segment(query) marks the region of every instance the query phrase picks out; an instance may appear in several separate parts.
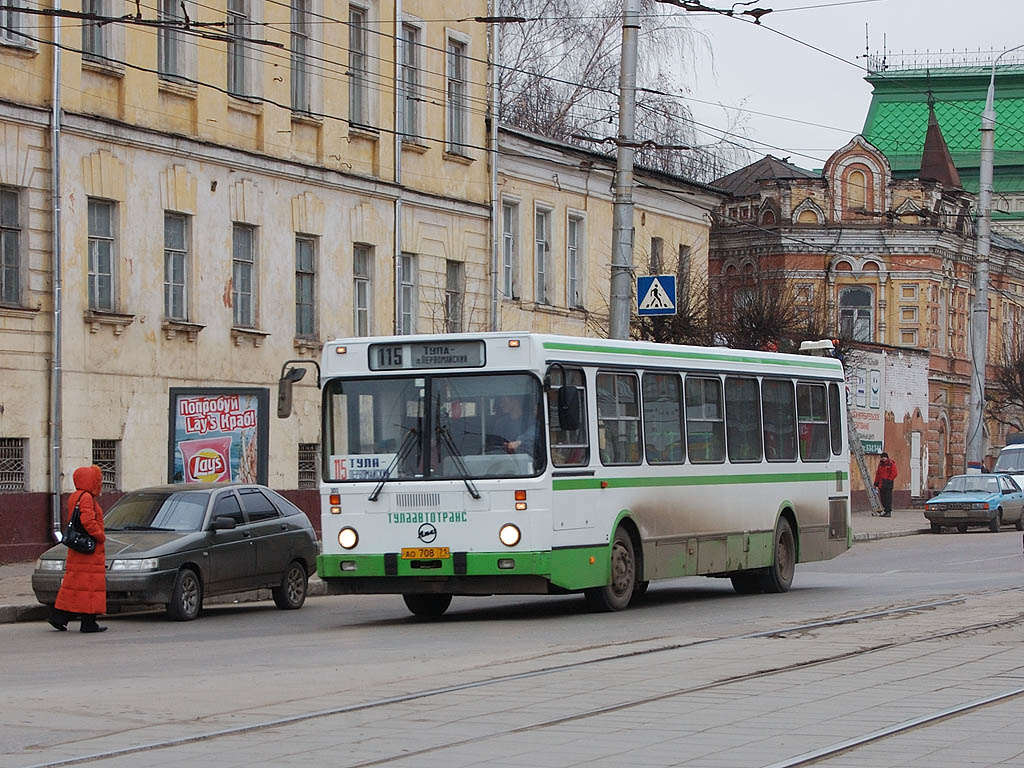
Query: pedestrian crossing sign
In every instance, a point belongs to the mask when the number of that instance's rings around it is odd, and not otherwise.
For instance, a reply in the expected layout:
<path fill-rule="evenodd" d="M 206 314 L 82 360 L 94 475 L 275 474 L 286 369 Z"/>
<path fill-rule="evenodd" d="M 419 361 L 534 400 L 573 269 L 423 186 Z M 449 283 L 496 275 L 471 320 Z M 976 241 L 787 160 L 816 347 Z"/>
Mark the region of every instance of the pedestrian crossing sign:
<path fill-rule="evenodd" d="M 672 275 L 654 275 L 650 276 L 637 276 L 638 315 L 642 317 L 649 316 L 676 315 L 676 277 Z"/>

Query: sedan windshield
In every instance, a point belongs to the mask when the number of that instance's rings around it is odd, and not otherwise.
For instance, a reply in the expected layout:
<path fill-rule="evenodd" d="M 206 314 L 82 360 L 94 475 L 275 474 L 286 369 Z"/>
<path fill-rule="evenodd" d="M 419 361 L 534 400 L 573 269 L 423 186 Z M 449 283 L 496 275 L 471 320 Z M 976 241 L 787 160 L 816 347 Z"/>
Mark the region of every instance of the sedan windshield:
<path fill-rule="evenodd" d="M 544 468 L 546 454 L 540 381 L 528 374 L 465 375 L 337 380 L 326 385 L 324 417 L 325 476 L 328 482 L 427 479 L 471 480 L 475 478 L 537 476 Z"/>
<path fill-rule="evenodd" d="M 999 487 L 997 478 L 990 475 L 959 475 L 951 478 L 943 490 L 943 492 L 962 492 L 999 493 Z"/>
<path fill-rule="evenodd" d="M 105 529 L 109 531 L 131 530 L 196 531 L 201 529 L 210 494 L 196 491 L 170 492 L 145 491 L 129 493 L 119 499 L 104 516 Z"/>

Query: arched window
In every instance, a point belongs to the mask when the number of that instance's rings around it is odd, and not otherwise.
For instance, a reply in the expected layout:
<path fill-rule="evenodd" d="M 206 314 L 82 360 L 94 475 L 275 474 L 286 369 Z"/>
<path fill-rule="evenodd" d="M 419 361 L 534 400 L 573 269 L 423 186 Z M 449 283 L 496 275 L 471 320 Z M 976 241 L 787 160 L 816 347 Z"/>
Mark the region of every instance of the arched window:
<path fill-rule="evenodd" d="M 818 224 L 818 217 L 815 211 L 810 209 L 803 209 L 798 215 L 797 223 L 808 224 Z"/>
<path fill-rule="evenodd" d="M 840 331 L 843 336 L 858 341 L 873 341 L 874 321 L 874 296 L 871 288 L 858 286 L 841 289 L 839 296 L 839 313 Z"/>
<path fill-rule="evenodd" d="M 864 210 L 866 207 L 865 202 L 867 198 L 867 178 L 864 172 L 859 170 L 852 170 L 847 177 L 846 190 L 847 210 Z"/>

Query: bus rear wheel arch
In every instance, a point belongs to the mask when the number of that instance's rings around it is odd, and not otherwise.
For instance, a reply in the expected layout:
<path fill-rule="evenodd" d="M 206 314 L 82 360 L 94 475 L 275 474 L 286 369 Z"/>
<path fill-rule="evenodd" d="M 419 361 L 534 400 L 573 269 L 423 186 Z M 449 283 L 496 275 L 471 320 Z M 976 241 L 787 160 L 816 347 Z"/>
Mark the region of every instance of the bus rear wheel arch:
<path fill-rule="evenodd" d="M 620 611 L 628 607 L 637 591 L 638 583 L 638 561 L 633 537 L 625 525 L 620 524 L 615 531 L 610 548 L 610 584 L 585 590 L 586 601 L 592 610 L 603 612 Z"/>
<path fill-rule="evenodd" d="M 767 593 L 781 593 L 789 591 L 793 579 L 797 557 L 797 547 L 795 534 L 788 516 L 784 515 L 778 519 L 774 536 L 774 549 L 772 565 L 766 569 L 762 578 L 762 590 Z"/>

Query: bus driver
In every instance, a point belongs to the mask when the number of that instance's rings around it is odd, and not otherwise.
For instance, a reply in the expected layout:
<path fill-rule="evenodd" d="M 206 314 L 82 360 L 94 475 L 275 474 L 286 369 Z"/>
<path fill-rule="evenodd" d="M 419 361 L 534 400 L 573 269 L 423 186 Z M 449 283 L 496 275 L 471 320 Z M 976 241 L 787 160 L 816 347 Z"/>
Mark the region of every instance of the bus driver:
<path fill-rule="evenodd" d="M 522 399 L 516 396 L 508 395 L 503 395 L 498 398 L 495 418 L 492 434 L 496 436 L 494 440 L 499 440 L 501 449 L 510 454 L 523 453 L 532 456 L 535 439 L 535 428 L 534 419 L 524 412 Z"/>

